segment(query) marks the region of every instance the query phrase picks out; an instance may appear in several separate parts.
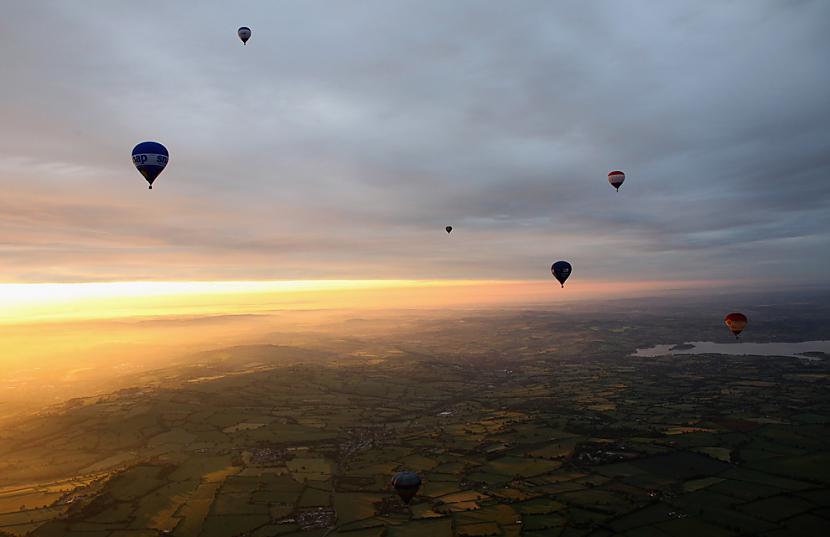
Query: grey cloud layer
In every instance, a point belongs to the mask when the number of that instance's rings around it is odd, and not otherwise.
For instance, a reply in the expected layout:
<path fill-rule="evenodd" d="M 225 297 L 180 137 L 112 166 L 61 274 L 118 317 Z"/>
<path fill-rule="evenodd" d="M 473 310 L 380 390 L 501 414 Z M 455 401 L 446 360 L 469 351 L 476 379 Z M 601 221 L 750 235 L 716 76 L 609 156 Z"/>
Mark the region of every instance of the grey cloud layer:
<path fill-rule="evenodd" d="M 829 37 L 830 4 L 824 1 L 703 3 L 695 2 L 408 2 L 379 0 L 360 2 L 225 3 L 145 2 L 139 11 L 126 2 L 22 3 L 5 8 L 0 30 L 5 83 L 0 87 L 0 178 L 15 185 L 0 205 L 0 255 L 4 279 L 144 277 L 401 277 L 536 278 L 557 258 L 572 259 L 580 273 L 593 278 L 763 278 L 783 274 L 825 284 L 830 240 L 826 178 L 830 170 Z M 171 164 L 152 193 L 145 192 L 126 155 L 134 142 L 156 138 L 171 148 Z M 605 183 L 605 173 L 619 167 L 630 177 L 618 195 Z M 247 48 L 235 41 L 235 27 L 245 24 L 254 31 Z M 448 223 L 457 227 L 449 244 L 441 230 Z M 19 219 L 48 211 L 50 218 Z"/>

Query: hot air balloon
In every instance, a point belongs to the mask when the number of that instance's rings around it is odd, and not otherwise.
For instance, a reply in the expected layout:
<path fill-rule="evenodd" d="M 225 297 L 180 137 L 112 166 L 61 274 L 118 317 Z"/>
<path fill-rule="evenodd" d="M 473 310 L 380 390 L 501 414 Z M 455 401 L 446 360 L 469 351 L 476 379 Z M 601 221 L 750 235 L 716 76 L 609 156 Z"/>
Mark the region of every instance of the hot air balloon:
<path fill-rule="evenodd" d="M 735 335 L 737 340 L 739 338 L 739 334 L 743 331 L 746 326 L 748 322 L 748 318 L 744 314 L 736 312 L 734 312 L 727 315 L 724 320 L 725 323 L 731 332 Z"/>
<path fill-rule="evenodd" d="M 133 148 L 132 157 L 134 164 L 140 173 L 142 174 L 149 184 L 149 188 L 152 189 L 153 182 L 164 169 L 169 161 L 169 154 L 167 150 L 164 146 L 156 142 L 149 141 L 140 143 Z"/>
<path fill-rule="evenodd" d="M 618 191 L 620 186 L 622 185 L 625 179 L 625 174 L 621 171 L 611 171 L 608 175 L 608 180 L 611 185 Z"/>
<path fill-rule="evenodd" d="M 422 483 L 420 478 L 416 473 L 408 471 L 404 471 L 396 473 L 391 482 L 396 492 L 404 503 L 408 505 L 412 499 L 416 494 Z"/>
<path fill-rule="evenodd" d="M 572 272 L 572 268 L 571 264 L 565 261 L 556 261 L 551 267 L 551 271 L 554 276 L 560 283 L 563 288 L 564 284 Z"/>
<path fill-rule="evenodd" d="M 446 228 L 445 229 L 448 234 L 452 232 L 453 229 L 452 226 L 446 226 Z"/>
<path fill-rule="evenodd" d="M 243 26 L 238 29 L 238 35 L 239 37 L 243 43 L 243 45 L 247 44 L 247 42 L 250 38 L 251 36 L 251 32 L 250 28 Z"/>

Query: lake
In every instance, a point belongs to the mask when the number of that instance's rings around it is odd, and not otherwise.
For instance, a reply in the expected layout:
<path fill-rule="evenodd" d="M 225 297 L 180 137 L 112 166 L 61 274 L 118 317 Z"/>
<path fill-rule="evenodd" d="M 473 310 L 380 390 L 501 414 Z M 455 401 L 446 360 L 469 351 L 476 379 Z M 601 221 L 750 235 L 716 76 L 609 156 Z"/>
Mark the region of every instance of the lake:
<path fill-rule="evenodd" d="M 830 354 L 830 341 L 823 340 L 793 343 L 774 342 L 766 343 L 750 343 L 744 342 L 722 343 L 696 341 L 683 343 L 682 345 L 657 345 L 653 347 L 637 349 L 633 356 L 642 357 L 651 357 L 682 354 L 713 354 L 738 355 L 778 356 L 817 360 L 818 358 L 804 355 L 809 352 L 821 352 Z"/>

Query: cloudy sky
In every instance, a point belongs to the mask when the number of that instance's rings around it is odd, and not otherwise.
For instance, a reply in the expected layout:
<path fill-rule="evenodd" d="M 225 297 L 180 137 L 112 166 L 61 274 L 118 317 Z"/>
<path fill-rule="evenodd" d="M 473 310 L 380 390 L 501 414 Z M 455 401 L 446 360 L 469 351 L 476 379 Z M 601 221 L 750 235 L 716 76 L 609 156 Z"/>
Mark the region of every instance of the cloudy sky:
<path fill-rule="evenodd" d="M 343 1 L 185 2 L 90 1 L 9 2 L 0 19 L 0 282 L 346 278 L 545 279 L 553 260 L 568 259 L 585 280 L 741 280 L 830 283 L 830 100 L 830 3 L 824 0 L 700 2 L 532 1 Z M 170 165 L 150 192 L 129 159 L 133 145 L 155 139 L 170 149 Z M 618 194 L 607 184 L 606 173 L 624 169 L 628 179 Z M 254 36 L 244 48 L 235 35 L 238 26 L 250 25 Z"/>

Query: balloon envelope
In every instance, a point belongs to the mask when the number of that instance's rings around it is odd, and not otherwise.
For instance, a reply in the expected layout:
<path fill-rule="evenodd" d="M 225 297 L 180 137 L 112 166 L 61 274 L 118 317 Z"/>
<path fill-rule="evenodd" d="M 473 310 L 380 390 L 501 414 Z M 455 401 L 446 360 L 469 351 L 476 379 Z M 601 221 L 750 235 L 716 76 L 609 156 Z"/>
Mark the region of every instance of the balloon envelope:
<path fill-rule="evenodd" d="M 621 171 L 611 171 L 608 175 L 608 180 L 611 185 L 618 191 L 620 186 L 622 185 L 625 179 L 625 174 Z"/>
<path fill-rule="evenodd" d="M 132 155 L 133 163 L 149 184 L 151 189 L 154 181 L 166 166 L 169 160 L 169 154 L 166 148 L 161 144 L 156 142 L 148 141 L 140 143 L 133 148 Z"/>
<path fill-rule="evenodd" d="M 408 471 L 403 471 L 397 473 L 393 478 L 391 483 L 398 495 L 405 504 L 409 504 L 410 502 L 417 492 L 421 485 L 421 479 L 416 473 Z"/>
<path fill-rule="evenodd" d="M 724 322 L 732 333 L 738 338 L 739 334 L 743 331 L 746 326 L 748 322 L 748 318 L 744 314 L 735 312 L 729 314 L 724 318 Z"/>
<path fill-rule="evenodd" d="M 551 271 L 554 276 L 560 283 L 564 288 L 564 284 L 572 272 L 572 268 L 571 264 L 565 261 L 556 261 L 551 267 Z"/>
<path fill-rule="evenodd" d="M 453 230 L 452 226 L 446 226 L 446 228 L 445 229 L 448 234 Z"/>
<path fill-rule="evenodd" d="M 243 44 L 246 44 L 248 40 L 249 40 L 251 36 L 251 32 L 250 28 L 243 26 L 238 29 L 238 35 L 241 40 L 242 40 Z"/>

